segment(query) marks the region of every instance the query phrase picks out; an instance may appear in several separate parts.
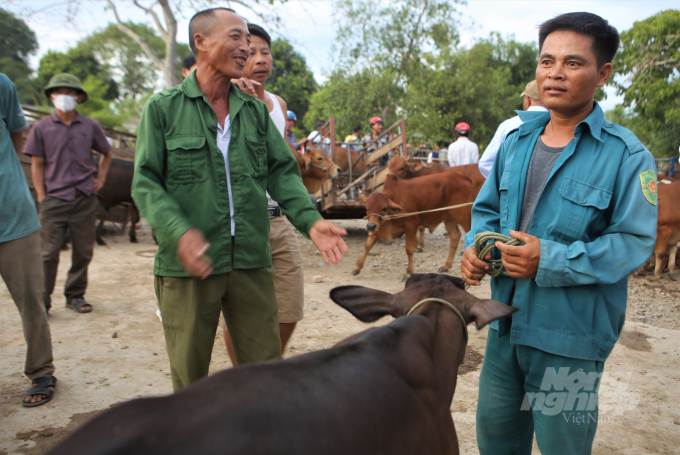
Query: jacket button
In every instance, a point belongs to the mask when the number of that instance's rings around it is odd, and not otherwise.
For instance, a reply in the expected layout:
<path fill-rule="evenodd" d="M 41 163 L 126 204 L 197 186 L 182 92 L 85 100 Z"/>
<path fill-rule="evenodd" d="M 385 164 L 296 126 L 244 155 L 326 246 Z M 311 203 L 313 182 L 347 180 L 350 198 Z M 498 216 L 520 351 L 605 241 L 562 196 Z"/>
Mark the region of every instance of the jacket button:
<path fill-rule="evenodd" d="M 605 128 L 612 128 L 613 125 L 610 123 L 608 124 L 607 125 L 606 123 Z"/>
<path fill-rule="evenodd" d="M 584 198 L 583 197 L 580 201 L 581 204 L 585 204 L 586 203 L 586 199 Z"/>
<path fill-rule="evenodd" d="M 215 122 L 213 122 L 212 125 L 213 128 L 216 128 L 217 127 L 217 123 Z"/>
<path fill-rule="evenodd" d="M 264 147 L 260 147 L 260 151 L 263 152 L 264 152 Z"/>
<path fill-rule="evenodd" d="M 226 186 L 227 184 L 227 182 L 226 181 L 222 181 L 219 183 L 223 186 Z"/>

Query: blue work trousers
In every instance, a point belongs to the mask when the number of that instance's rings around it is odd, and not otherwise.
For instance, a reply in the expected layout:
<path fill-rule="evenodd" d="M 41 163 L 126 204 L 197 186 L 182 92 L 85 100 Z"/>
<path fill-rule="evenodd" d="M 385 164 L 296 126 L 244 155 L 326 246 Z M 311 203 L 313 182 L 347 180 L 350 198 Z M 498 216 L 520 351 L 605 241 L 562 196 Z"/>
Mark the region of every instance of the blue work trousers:
<path fill-rule="evenodd" d="M 598 420 L 598 389 L 605 362 L 570 358 L 548 353 L 529 346 L 512 344 L 508 335 L 499 338 L 497 330 L 489 329 L 485 356 L 479 382 L 479 396 L 476 418 L 477 440 L 481 455 L 531 455 L 534 432 L 542 455 L 590 455 Z"/>

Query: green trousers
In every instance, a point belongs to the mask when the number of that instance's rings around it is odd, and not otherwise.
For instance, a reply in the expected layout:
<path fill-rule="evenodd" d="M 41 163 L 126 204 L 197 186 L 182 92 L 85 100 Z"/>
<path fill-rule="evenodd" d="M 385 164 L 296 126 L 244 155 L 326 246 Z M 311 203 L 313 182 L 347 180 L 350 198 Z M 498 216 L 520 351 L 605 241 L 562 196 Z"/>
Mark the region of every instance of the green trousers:
<path fill-rule="evenodd" d="M 476 419 L 477 441 L 481 455 L 531 455 L 534 432 L 542 455 L 590 455 L 597 426 L 598 412 L 597 403 L 600 380 L 604 366 L 604 362 L 575 359 L 551 354 L 529 346 L 511 344 L 509 335 L 498 338 L 498 330 L 489 329 L 485 356 L 479 382 L 479 395 Z"/>
<path fill-rule="evenodd" d="M 167 350 L 170 362 L 173 387 L 176 391 L 208 375 L 212 352 L 220 311 L 223 312 L 233 345 L 237 364 L 281 359 L 281 348 L 277 313 L 278 308 L 273 280 L 274 268 L 270 266 L 256 269 L 238 270 L 223 274 L 213 275 L 204 280 L 193 278 L 156 276 L 154 281 L 156 294 L 161 312 Z"/>

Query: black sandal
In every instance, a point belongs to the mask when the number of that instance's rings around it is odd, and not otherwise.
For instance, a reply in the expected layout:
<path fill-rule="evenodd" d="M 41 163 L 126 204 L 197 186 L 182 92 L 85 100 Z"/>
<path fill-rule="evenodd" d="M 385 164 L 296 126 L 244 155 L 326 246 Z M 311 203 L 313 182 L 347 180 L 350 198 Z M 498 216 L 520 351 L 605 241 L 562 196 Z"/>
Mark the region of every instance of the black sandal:
<path fill-rule="evenodd" d="M 93 308 L 91 304 L 90 304 L 82 298 L 75 298 L 71 299 L 68 299 L 66 303 L 66 307 L 72 309 L 78 313 L 87 313 L 91 312 Z M 85 309 L 82 308 L 88 306 L 91 308 Z"/>
<path fill-rule="evenodd" d="M 34 407 L 42 405 L 48 402 L 53 398 L 55 390 L 48 389 L 47 387 L 51 386 L 56 388 L 57 378 L 53 376 L 48 377 L 43 377 L 37 378 L 32 381 L 33 385 L 27 392 L 22 401 L 22 407 Z M 24 401 L 26 397 L 34 395 L 46 395 L 46 398 L 34 403 Z"/>

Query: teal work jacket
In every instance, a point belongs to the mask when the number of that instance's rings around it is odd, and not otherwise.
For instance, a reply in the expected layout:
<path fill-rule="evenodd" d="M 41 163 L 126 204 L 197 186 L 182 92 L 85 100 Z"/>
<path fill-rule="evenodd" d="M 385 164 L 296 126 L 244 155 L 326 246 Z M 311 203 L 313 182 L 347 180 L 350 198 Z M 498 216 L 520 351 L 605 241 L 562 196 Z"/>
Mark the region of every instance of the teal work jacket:
<path fill-rule="evenodd" d="M 510 333 L 512 343 L 531 346 L 553 354 L 586 360 L 605 361 L 622 331 L 627 301 L 627 277 L 650 257 L 654 248 L 657 221 L 655 161 L 650 153 L 629 130 L 605 120 L 602 110 L 596 102 L 593 112 L 576 127 L 573 140 L 566 146 L 551 172 L 536 206 L 528 234 L 538 237 L 541 244 L 539 268 L 535 279 L 516 279 L 506 276 L 491 278 L 492 298 L 520 309 L 514 316 L 490 324 L 502 336 Z M 550 119 L 550 113 L 525 115 L 519 112 L 525 123 L 509 135 L 499 151 L 490 175 L 472 207 L 472 230 L 465 236 L 466 247 L 473 246 L 476 233 L 490 231 L 509 235 L 509 230 L 517 230 L 529 164 L 536 142 Z"/>

